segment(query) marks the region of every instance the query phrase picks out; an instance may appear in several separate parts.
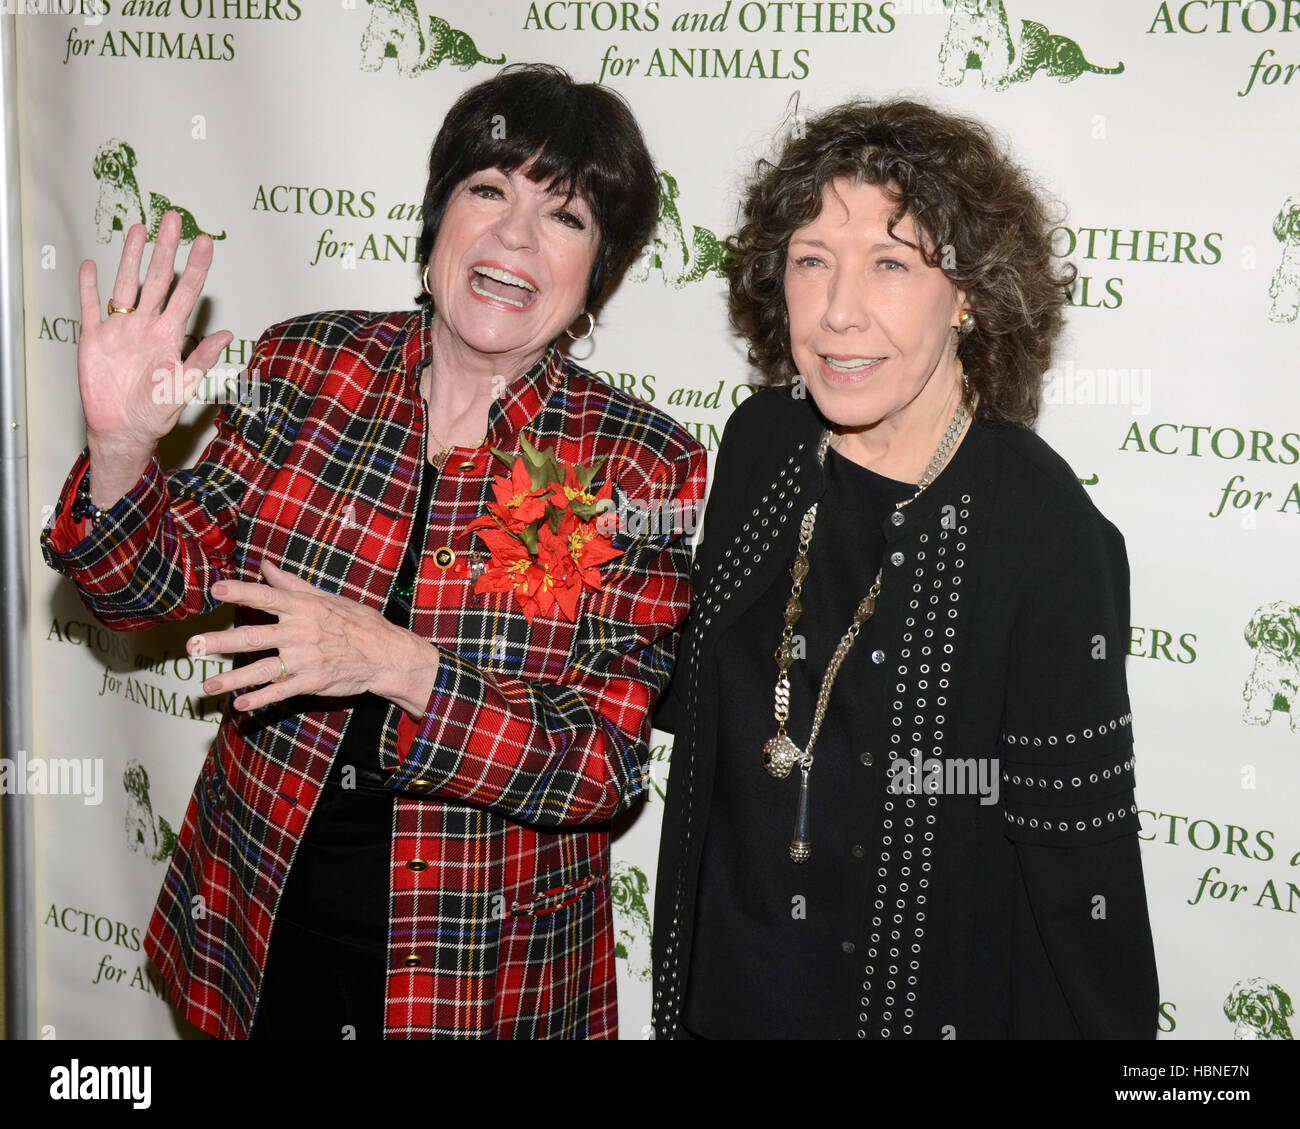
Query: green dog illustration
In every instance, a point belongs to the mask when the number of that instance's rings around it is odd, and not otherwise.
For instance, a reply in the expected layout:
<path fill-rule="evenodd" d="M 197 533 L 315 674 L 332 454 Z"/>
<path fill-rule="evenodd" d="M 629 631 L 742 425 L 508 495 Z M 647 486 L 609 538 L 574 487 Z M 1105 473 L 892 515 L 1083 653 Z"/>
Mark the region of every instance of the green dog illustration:
<path fill-rule="evenodd" d="M 619 861 L 614 866 L 611 878 L 611 891 L 615 914 L 616 932 L 615 957 L 626 960 L 629 975 L 638 980 L 649 981 L 651 974 L 651 920 L 649 906 L 649 883 L 645 874 L 635 866 Z"/>
<path fill-rule="evenodd" d="M 1286 714 L 1292 733 L 1300 733 L 1300 605 L 1282 600 L 1257 608 L 1244 633 L 1247 643 L 1255 652 L 1255 661 L 1242 693 L 1245 701 L 1244 720 L 1249 724 L 1262 726 L 1270 723 L 1274 713 Z"/>
<path fill-rule="evenodd" d="M 661 270 L 666 284 L 678 289 L 709 276 L 725 277 L 726 249 L 711 230 L 692 224 L 689 243 L 677 203 L 680 191 L 677 181 L 669 172 L 662 170 L 657 174 L 660 184 L 658 225 L 652 239 L 629 273 L 633 281 L 647 281 L 653 269 Z"/>
<path fill-rule="evenodd" d="M 200 234 L 207 234 L 215 240 L 226 239 L 226 231 L 216 234 L 203 231 L 192 214 L 159 193 L 148 192 L 148 206 L 135 174 L 136 154 L 130 145 L 114 137 L 102 143 L 96 151 L 91 168 L 100 186 L 95 212 L 96 239 L 102 243 L 110 242 L 114 230 L 125 231 L 135 223 L 142 223 L 148 229 L 148 240 L 154 239 L 165 211 L 173 210 L 179 213 L 182 222 L 181 241 L 187 244 Z"/>
<path fill-rule="evenodd" d="M 395 58 L 398 74 L 410 76 L 432 69 L 447 61 L 463 70 L 468 70 L 479 63 L 502 64 L 507 60 L 504 55 L 494 58 L 481 55 L 469 34 L 451 27 L 447 20 L 431 14 L 423 22 L 416 0 L 367 0 L 372 4 L 370 20 L 361 40 L 362 55 L 361 70 L 379 71 L 385 58 Z"/>
<path fill-rule="evenodd" d="M 139 760 L 133 758 L 127 765 L 123 775 L 123 785 L 127 796 L 126 832 L 129 849 L 143 853 L 153 863 L 168 861 L 175 850 L 177 837 L 166 820 L 160 815 L 155 818 L 149 792 L 149 778 L 146 770 Z"/>
<path fill-rule="evenodd" d="M 1018 49 L 1013 43 L 1004 0 L 944 0 L 945 5 L 953 8 L 940 52 L 940 83 L 952 86 L 961 84 L 968 70 L 979 69 L 983 84 L 1001 92 L 1013 83 L 1026 81 L 1041 70 L 1065 83 L 1073 81 L 1083 73 L 1120 74 L 1125 70 L 1123 62 L 1112 68 L 1100 67 L 1089 62 L 1078 44 L 1067 37 L 1053 34 L 1042 23 L 1022 19 Z"/>
<path fill-rule="evenodd" d="M 1300 313 L 1300 196 L 1291 196 L 1286 200 L 1274 221 L 1273 232 L 1283 247 L 1282 257 L 1270 282 L 1269 295 L 1273 301 L 1269 314 L 1270 320 L 1281 323 L 1294 322 Z"/>
<path fill-rule="evenodd" d="M 1224 1003 L 1225 1016 L 1234 1024 L 1233 1038 L 1237 1040 L 1292 1040 L 1293 1036 L 1287 1020 L 1295 1013 L 1290 996 L 1281 987 L 1262 978 L 1257 977 L 1248 980 L 1244 979 L 1236 983 Z"/>

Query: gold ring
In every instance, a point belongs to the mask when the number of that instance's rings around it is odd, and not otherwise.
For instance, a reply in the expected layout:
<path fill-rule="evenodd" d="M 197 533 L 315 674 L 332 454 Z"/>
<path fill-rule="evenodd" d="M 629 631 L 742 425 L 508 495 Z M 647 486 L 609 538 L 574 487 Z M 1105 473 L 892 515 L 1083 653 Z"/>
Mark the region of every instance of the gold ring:
<path fill-rule="evenodd" d="M 107 306 L 108 315 L 121 314 L 127 314 L 135 312 L 135 307 L 118 306 L 111 297 Z"/>
<path fill-rule="evenodd" d="M 280 662 L 281 672 L 279 676 L 272 681 L 279 683 L 283 682 L 292 677 L 292 674 L 289 672 L 282 656 L 277 656 Z"/>

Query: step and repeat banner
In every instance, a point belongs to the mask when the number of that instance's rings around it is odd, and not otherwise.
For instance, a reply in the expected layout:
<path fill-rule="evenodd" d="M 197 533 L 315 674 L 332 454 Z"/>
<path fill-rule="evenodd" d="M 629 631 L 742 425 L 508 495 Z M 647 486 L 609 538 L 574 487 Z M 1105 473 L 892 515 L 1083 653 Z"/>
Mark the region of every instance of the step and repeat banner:
<path fill-rule="evenodd" d="M 94 256 L 106 298 L 127 226 L 179 209 L 188 239 L 207 231 L 217 246 L 195 332 L 232 329 L 224 377 L 209 382 L 163 450 L 170 466 L 191 461 L 204 445 L 216 407 L 265 326 L 295 313 L 330 308 L 408 309 L 418 288 L 416 251 L 429 145 L 452 99 L 508 62 L 547 61 L 622 92 L 641 120 L 659 169 L 661 219 L 654 241 L 575 355 L 603 380 L 674 415 L 713 453 L 729 413 L 752 391 L 743 349 L 727 330 L 720 250 L 748 172 L 800 118 L 851 96 L 913 95 L 981 117 L 1008 135 L 1021 160 L 1066 207 L 1054 248 L 1078 267 L 1065 340 L 1049 379 L 1041 429 L 1126 537 L 1133 572 L 1130 659 L 1143 849 L 1160 974 L 1162 1038 L 1291 1038 L 1300 974 L 1300 414 L 1300 138 L 1290 123 L 1300 91 L 1300 0 L 942 0 L 860 3 L 835 0 L 500 0 L 493 4 L 439 0 L 19 0 L 21 109 L 32 529 L 43 526 L 84 437 L 76 379 L 78 261 Z M 95 623 L 32 546 L 32 622 L 36 747 L 10 756 L 11 779 L 39 793 L 39 1025 L 45 1037 L 185 1037 L 141 948 L 142 935 L 220 707 L 200 686 L 224 662 L 186 656 L 182 643 L 196 625 L 119 636 Z M 650 914 L 661 803 L 670 771 L 671 737 L 655 734 L 653 789 L 615 842 L 621 1035 L 649 1035 Z"/>

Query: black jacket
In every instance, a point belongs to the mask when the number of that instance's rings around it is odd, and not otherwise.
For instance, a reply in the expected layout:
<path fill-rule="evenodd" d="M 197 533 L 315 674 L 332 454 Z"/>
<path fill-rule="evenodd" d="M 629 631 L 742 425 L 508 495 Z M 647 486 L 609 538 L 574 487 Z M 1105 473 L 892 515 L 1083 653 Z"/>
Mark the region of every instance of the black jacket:
<path fill-rule="evenodd" d="M 1124 671 L 1129 629 L 1129 574 L 1122 536 L 1096 509 L 1070 468 L 1034 432 L 976 422 L 930 489 L 884 523 L 884 579 L 878 607 L 854 646 L 871 652 L 873 676 L 863 685 L 834 691 L 864 695 L 880 723 L 872 735 L 875 802 L 914 816 L 929 835 L 908 863 L 877 840 L 868 847 L 877 897 L 899 915 L 876 926 L 862 959 L 863 995 L 843 1002 L 861 1038 L 1152 1038 L 1155 1033 L 1158 993 L 1137 836 L 1131 722 Z M 824 423 L 811 402 L 781 389 L 757 392 L 732 415 L 724 433 L 695 564 L 694 605 L 672 685 L 656 723 L 676 734 L 657 872 L 653 940 L 656 1037 L 678 1037 L 690 969 L 698 878 L 715 772 L 719 695 L 728 691 L 714 654 L 720 637 L 773 582 L 787 586 L 801 516 L 825 488 L 816 453 Z M 899 796 L 886 786 L 891 764 L 922 749 L 951 758 L 998 758 L 1000 802 L 982 805 L 974 795 Z M 775 728 L 771 717 L 755 718 L 755 771 L 758 749 Z"/>

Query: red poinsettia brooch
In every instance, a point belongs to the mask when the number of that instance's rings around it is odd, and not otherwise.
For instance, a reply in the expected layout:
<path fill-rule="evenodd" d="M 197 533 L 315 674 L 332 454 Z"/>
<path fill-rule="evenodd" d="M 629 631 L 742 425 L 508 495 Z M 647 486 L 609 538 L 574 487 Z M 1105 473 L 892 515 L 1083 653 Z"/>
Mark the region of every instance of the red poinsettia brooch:
<path fill-rule="evenodd" d="M 603 584 L 599 566 L 623 553 L 613 545 L 611 536 L 597 527 L 596 516 L 614 507 L 611 482 L 607 481 L 593 494 L 590 488 L 604 458 L 587 467 L 559 463 L 554 450 L 540 451 L 521 436 L 521 454 L 513 458 L 494 448 L 492 453 L 510 468 L 509 476 L 494 476 L 493 487 L 494 499 L 487 512 L 470 523 L 467 530 L 478 535 L 490 552 L 489 564 L 475 582 L 475 593 L 512 591 L 530 625 L 537 614 L 548 614 L 554 608 L 571 621 L 575 621 L 582 591 L 599 591 Z"/>

